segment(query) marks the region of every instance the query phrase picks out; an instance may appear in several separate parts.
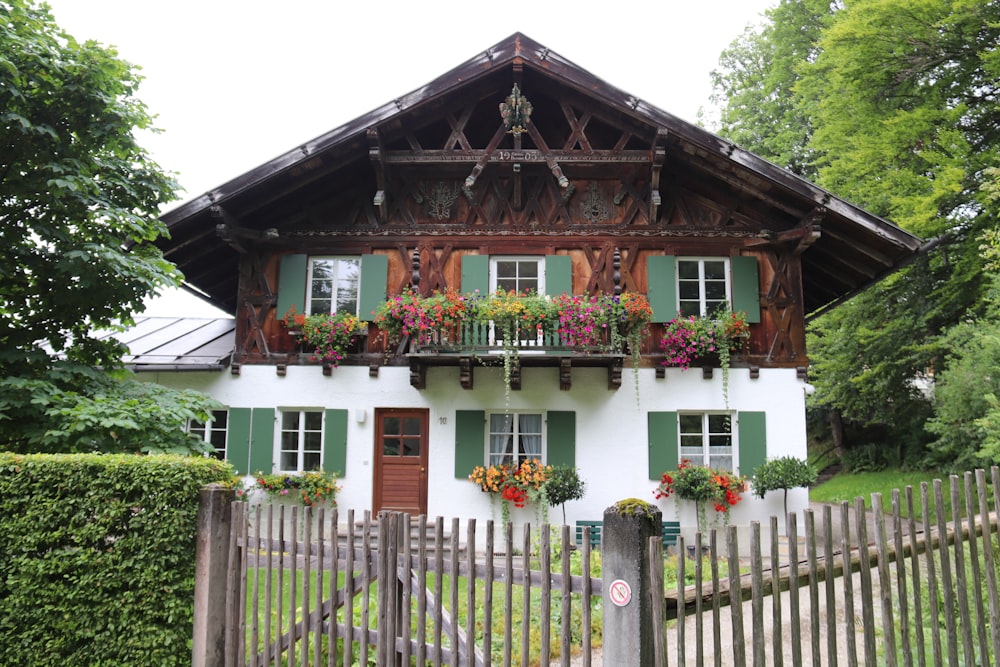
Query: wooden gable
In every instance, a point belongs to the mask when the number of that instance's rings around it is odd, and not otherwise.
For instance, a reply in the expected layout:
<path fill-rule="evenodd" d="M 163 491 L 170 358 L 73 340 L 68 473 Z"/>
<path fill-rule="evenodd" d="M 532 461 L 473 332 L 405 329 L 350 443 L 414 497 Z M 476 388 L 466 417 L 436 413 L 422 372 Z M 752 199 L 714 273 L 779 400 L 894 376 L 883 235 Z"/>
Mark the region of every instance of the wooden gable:
<path fill-rule="evenodd" d="M 230 313 L 242 307 L 259 326 L 247 329 L 247 336 L 257 336 L 274 298 L 275 256 L 290 252 L 381 252 L 389 256 L 390 292 L 411 280 L 412 254 L 417 249 L 424 290 L 458 282 L 456 258 L 464 252 L 511 252 L 528 244 L 552 255 L 573 247 L 574 290 L 607 291 L 615 271 L 625 288 L 646 292 L 645 272 L 633 271 L 648 255 L 714 253 L 759 256 L 765 302 L 772 322 L 802 317 L 867 286 L 913 256 L 920 241 L 889 223 L 867 213 L 733 145 L 617 89 L 518 33 L 423 87 L 243 175 L 164 215 L 173 238 L 162 243 L 167 257 L 181 268 L 189 282 Z M 500 108 L 516 90 L 531 104 L 530 119 L 519 132 L 504 124 Z M 768 333 L 769 344 L 782 346 L 776 331 Z M 619 249 L 620 268 L 611 267 L 615 249 Z M 247 339 L 250 349 L 265 342 Z"/>

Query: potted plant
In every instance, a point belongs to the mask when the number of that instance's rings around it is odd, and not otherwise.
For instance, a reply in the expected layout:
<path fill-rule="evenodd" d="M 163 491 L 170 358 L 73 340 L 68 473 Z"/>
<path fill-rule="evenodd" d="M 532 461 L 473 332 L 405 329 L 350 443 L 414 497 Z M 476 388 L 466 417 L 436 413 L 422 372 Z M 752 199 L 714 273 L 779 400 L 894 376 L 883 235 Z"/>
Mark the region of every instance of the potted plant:
<path fill-rule="evenodd" d="M 528 502 L 540 503 L 538 510 L 545 511 L 543 505 L 547 505 L 544 488 L 552 467 L 544 465 L 537 459 L 526 459 L 518 465 L 505 464 L 475 467 L 469 479 L 480 487 L 483 492 L 490 494 L 491 502 L 500 500 L 503 523 L 506 525 L 510 520 L 511 505 L 517 508 L 524 508 Z"/>
<path fill-rule="evenodd" d="M 367 324 L 351 313 L 320 314 L 308 315 L 295 312 L 294 305 L 280 321 L 292 332 L 313 348 L 315 356 L 326 366 L 337 367 L 344 358 L 347 351 L 354 343 L 358 335 L 364 331 Z"/>
<path fill-rule="evenodd" d="M 709 318 L 703 318 L 692 316 L 675 318 L 666 324 L 659 345 L 664 355 L 663 366 L 678 367 L 685 371 L 696 361 L 717 356 L 722 373 L 723 393 L 726 406 L 728 407 L 728 384 L 732 352 L 741 348 L 749 337 L 749 328 L 745 312 L 722 308 Z"/>
<path fill-rule="evenodd" d="M 686 459 L 681 461 L 676 470 L 665 472 L 661 475 L 661 482 L 654 490 L 654 497 L 658 499 L 667 498 L 675 494 L 679 499 L 695 502 L 698 528 L 699 532 L 705 532 L 707 525 L 707 508 L 710 503 L 717 514 L 722 517 L 723 525 L 728 523 L 730 510 L 742 500 L 742 493 L 745 489 L 746 479 L 727 471 L 714 469 L 707 466 L 693 464 L 690 460 Z"/>

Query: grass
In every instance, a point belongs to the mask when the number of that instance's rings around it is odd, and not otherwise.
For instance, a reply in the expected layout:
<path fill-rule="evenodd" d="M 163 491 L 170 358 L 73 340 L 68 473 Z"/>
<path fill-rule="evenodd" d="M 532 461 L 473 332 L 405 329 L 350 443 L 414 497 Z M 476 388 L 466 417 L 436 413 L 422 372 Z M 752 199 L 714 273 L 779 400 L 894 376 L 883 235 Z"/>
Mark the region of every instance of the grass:
<path fill-rule="evenodd" d="M 828 481 L 810 489 L 809 496 L 812 502 L 839 504 L 844 501 L 853 502 L 856 497 L 863 497 L 867 510 L 872 508 L 872 494 L 878 493 L 882 494 L 882 504 L 887 512 L 891 510 L 892 492 L 895 488 L 901 491 L 902 516 L 908 516 L 904 492 L 905 487 L 912 486 L 915 516 L 918 520 L 922 518 L 921 505 L 921 484 L 925 481 L 928 485 L 928 501 L 930 520 L 935 522 L 937 517 L 933 483 L 934 479 L 941 479 L 945 516 L 951 516 L 951 498 L 950 481 L 946 474 L 936 471 L 905 471 L 898 469 L 887 469 L 882 471 L 857 473 L 843 472 L 839 473 Z M 964 491 L 961 486 L 962 481 L 960 478 L 960 496 L 964 507 Z"/>

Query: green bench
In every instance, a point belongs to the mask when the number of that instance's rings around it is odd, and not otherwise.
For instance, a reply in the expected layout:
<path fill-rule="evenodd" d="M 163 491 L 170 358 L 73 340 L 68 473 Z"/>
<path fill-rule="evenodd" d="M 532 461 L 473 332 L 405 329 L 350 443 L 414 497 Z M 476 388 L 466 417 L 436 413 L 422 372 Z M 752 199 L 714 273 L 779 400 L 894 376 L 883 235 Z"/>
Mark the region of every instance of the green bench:
<path fill-rule="evenodd" d="M 590 527 L 590 546 L 592 550 L 600 549 L 601 541 L 602 521 L 576 521 L 575 530 L 575 540 L 577 544 L 582 546 L 585 528 Z M 680 534 L 680 523 L 676 521 L 663 521 L 661 531 L 663 548 L 671 547 L 675 545 Z"/>

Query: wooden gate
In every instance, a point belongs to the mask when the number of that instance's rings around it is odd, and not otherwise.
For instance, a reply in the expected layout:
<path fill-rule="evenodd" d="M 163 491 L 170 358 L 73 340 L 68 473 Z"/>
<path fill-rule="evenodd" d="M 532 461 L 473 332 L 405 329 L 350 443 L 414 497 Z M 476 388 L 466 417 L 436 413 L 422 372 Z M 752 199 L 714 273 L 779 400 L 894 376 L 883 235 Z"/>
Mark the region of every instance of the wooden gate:
<path fill-rule="evenodd" d="M 569 666 L 571 643 L 583 647 L 589 664 L 592 605 L 601 594 L 601 581 L 590 577 L 589 541 L 582 546 L 582 574 L 571 576 L 569 527 L 563 527 L 554 551 L 549 528 L 525 529 L 517 545 L 511 525 L 497 541 L 492 522 L 487 522 L 485 535 L 477 535 L 475 520 L 468 521 L 461 540 L 459 520 L 453 519 L 447 533 L 442 517 L 429 524 L 424 516 L 414 521 L 406 514 L 384 512 L 374 521 L 368 512 L 358 523 L 350 510 L 342 524 L 337 511 L 276 505 L 254 506 L 238 502 L 233 505 L 234 527 L 230 545 L 230 584 L 227 624 L 226 665 L 407 665 L 411 664 L 454 665 L 527 664 L 556 656 Z"/>

